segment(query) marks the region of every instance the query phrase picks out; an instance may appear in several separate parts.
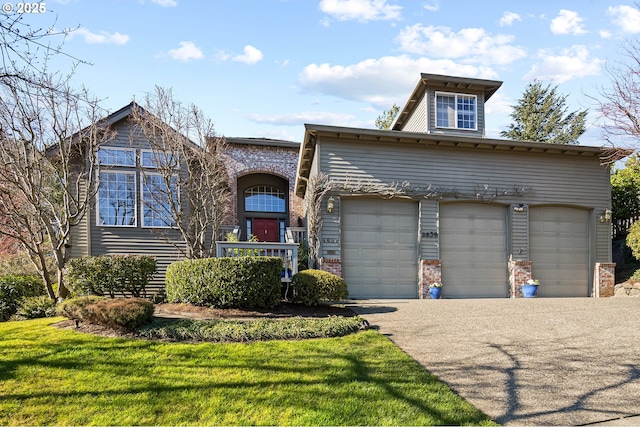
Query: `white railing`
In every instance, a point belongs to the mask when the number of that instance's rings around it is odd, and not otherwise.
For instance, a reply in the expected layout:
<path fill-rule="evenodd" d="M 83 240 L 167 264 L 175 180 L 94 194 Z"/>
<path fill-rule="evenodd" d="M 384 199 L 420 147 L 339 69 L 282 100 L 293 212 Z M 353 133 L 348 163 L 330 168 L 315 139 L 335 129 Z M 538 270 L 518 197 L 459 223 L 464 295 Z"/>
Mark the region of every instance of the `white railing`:
<path fill-rule="evenodd" d="M 291 277 L 298 272 L 298 243 L 254 242 L 242 242 L 216 241 L 217 257 L 263 256 L 271 256 L 280 257 L 283 261 L 284 267 L 282 281 L 287 283 L 291 281 Z"/>
<path fill-rule="evenodd" d="M 305 227 L 286 227 L 286 242 L 292 242 L 299 243 L 306 242 L 307 238 L 307 233 Z"/>

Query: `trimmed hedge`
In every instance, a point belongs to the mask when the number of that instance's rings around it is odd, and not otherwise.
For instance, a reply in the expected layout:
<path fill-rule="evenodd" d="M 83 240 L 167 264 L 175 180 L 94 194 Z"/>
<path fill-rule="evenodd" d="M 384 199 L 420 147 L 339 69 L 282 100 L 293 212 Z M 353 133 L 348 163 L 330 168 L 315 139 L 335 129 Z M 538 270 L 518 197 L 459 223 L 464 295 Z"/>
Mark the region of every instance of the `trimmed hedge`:
<path fill-rule="evenodd" d="M 328 272 L 312 269 L 308 269 L 300 272 L 293 276 L 291 284 L 293 291 L 293 301 L 302 303 L 308 306 L 312 306 L 317 305 L 321 300 L 332 301 L 338 301 L 348 298 L 348 290 L 346 282 L 341 278 Z"/>
<path fill-rule="evenodd" d="M 11 275 L 0 276 L 0 321 L 6 321 L 17 312 L 22 299 L 31 297 L 42 296 L 45 292 L 44 285 L 41 278 L 37 276 Z"/>
<path fill-rule="evenodd" d="M 150 301 L 140 298 L 128 298 L 106 299 L 93 296 L 73 299 L 63 302 L 58 309 L 58 313 L 68 318 L 83 321 L 108 327 L 113 329 L 130 332 L 153 321 L 154 306 Z"/>
<path fill-rule="evenodd" d="M 260 307 L 270 308 L 279 304 L 281 292 L 281 272 L 283 268 L 283 261 L 277 257 L 250 256 L 252 257 L 194 259 L 176 262 L 169 265 L 166 272 L 166 289 L 167 301 L 171 303 L 188 303 L 201 306 L 249 308 Z"/>
<path fill-rule="evenodd" d="M 69 260 L 67 267 L 67 284 L 75 295 L 91 295 L 115 297 L 118 293 L 124 296 L 126 292 L 135 297 L 146 296 L 146 287 L 157 270 L 157 263 L 155 257 L 135 255 L 103 255 L 99 256 L 89 256 Z"/>

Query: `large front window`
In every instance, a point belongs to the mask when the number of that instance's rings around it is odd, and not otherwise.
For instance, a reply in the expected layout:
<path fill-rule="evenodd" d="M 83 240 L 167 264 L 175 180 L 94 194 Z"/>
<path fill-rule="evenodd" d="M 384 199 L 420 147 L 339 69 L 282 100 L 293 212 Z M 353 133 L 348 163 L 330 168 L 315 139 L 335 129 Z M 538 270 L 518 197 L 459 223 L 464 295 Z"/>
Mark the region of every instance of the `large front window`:
<path fill-rule="evenodd" d="M 143 227 L 175 227 L 176 223 L 175 219 L 174 208 L 179 209 L 178 185 L 177 177 L 173 176 L 169 181 L 168 185 L 164 177 L 159 174 L 154 174 L 146 173 L 142 179 L 142 223 Z"/>
<path fill-rule="evenodd" d="M 98 225 L 124 226 L 136 226 L 136 177 L 134 172 L 122 172 L 104 171 L 100 173 L 100 180 L 98 192 Z"/>
<path fill-rule="evenodd" d="M 282 213 L 286 212 L 286 201 L 284 192 L 277 188 L 269 186 L 256 186 L 245 190 L 244 198 L 245 202 L 245 211 Z"/>
<path fill-rule="evenodd" d="M 474 95 L 469 95 L 442 93 L 436 93 L 436 126 L 443 128 L 466 129 L 473 130 L 477 129 L 477 97 Z"/>

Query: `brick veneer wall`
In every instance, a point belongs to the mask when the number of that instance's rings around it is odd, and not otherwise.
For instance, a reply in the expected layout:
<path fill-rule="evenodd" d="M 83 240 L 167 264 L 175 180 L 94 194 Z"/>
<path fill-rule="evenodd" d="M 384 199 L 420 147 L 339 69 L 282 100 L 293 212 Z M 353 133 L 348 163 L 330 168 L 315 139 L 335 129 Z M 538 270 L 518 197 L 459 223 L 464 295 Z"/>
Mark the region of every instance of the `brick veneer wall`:
<path fill-rule="evenodd" d="M 615 263 L 595 263 L 594 288 L 594 297 L 611 297 L 615 295 Z"/>
<path fill-rule="evenodd" d="M 272 174 L 288 180 L 289 184 L 289 194 L 290 226 L 297 226 L 299 221 L 303 216 L 303 199 L 295 195 L 294 188 L 298 160 L 299 148 L 268 145 L 270 140 L 265 140 L 264 144 L 235 144 L 229 138 L 225 154 L 230 188 L 235 202 L 237 198 L 237 181 L 238 177 L 256 173 Z M 232 223 L 237 224 L 238 220 L 237 203 L 233 203 L 232 210 Z"/>
<path fill-rule="evenodd" d="M 439 283 L 442 281 L 441 262 L 440 260 L 420 260 L 419 285 L 419 299 L 430 299 L 429 290 L 429 285 L 433 283 Z"/>
<path fill-rule="evenodd" d="M 532 268 L 533 262 L 529 261 L 509 261 L 509 270 L 510 274 L 509 279 L 511 291 L 511 298 L 522 298 L 523 296 L 521 289 L 522 285 L 532 278 Z"/>
<path fill-rule="evenodd" d="M 319 261 L 320 266 L 320 270 L 322 270 L 331 273 L 340 277 L 342 277 L 342 268 L 341 259 L 335 258 L 320 258 Z"/>

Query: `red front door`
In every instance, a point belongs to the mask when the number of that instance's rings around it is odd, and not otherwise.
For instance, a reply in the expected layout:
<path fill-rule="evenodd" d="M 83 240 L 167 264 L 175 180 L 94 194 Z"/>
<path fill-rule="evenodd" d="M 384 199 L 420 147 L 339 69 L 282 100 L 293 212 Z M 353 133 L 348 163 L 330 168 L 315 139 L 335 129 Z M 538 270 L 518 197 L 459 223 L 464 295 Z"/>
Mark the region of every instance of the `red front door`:
<path fill-rule="evenodd" d="M 259 241 L 266 242 L 280 242 L 279 221 L 276 219 L 253 219 L 253 234 L 257 237 Z"/>

